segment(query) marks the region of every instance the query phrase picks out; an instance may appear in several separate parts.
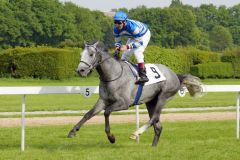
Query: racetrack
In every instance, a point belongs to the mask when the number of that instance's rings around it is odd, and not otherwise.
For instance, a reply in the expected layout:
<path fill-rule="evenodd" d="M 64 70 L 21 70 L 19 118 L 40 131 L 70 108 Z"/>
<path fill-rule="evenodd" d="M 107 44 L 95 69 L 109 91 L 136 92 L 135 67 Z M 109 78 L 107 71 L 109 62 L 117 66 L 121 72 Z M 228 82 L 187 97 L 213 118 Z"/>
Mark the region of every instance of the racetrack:
<path fill-rule="evenodd" d="M 199 121 L 220 120 L 232 120 L 236 118 L 236 113 L 234 112 L 209 112 L 205 113 L 173 113 L 161 114 L 161 120 L 162 122 L 166 121 L 170 122 L 179 121 Z M 81 116 L 60 116 L 56 117 L 42 117 L 26 118 L 26 125 L 29 126 L 33 126 L 54 125 L 76 124 L 82 117 L 83 116 Z M 131 114 L 132 115 L 111 115 L 110 118 L 110 123 L 134 123 L 135 121 L 135 115 Z M 0 127 L 13 127 L 20 126 L 21 124 L 21 118 L 0 118 Z M 87 124 L 100 124 L 104 123 L 104 117 L 103 115 L 99 115 L 94 117 L 87 122 Z M 140 122 L 146 122 L 150 119 L 149 118 L 147 114 L 140 114 Z"/>

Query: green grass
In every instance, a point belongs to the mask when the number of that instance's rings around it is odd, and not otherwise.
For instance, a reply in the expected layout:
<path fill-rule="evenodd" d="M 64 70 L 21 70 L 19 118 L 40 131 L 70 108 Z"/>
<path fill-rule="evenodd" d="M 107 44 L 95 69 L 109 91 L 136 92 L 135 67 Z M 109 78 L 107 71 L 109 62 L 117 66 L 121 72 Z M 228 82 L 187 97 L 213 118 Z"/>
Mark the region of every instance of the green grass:
<path fill-rule="evenodd" d="M 0 86 L 79 86 L 83 85 L 88 86 L 93 85 L 97 86 L 99 83 L 99 78 L 95 77 L 75 77 L 75 78 L 60 80 L 39 79 L 23 79 L 5 78 L 0 78 Z"/>
<path fill-rule="evenodd" d="M 78 110 L 89 109 L 97 102 L 98 95 L 94 95 L 89 98 L 85 98 L 83 95 L 77 94 L 62 94 L 56 95 L 26 95 L 26 111 L 45 111 L 68 110 Z M 183 108 L 200 107 L 223 106 L 235 106 L 236 100 L 236 93 L 209 93 L 202 97 L 198 99 L 194 99 L 188 95 L 182 98 L 177 95 L 166 105 L 166 108 Z M 60 81 L 54 80 L 16 79 L 0 79 L 0 86 L 69 86 L 92 85 L 98 85 L 99 79 L 95 77 L 83 78 L 76 78 Z M 0 95 L 0 112 L 9 111 L 21 111 L 21 95 Z M 232 79 L 228 80 L 215 80 L 207 79 L 205 84 L 240 84 L 240 80 L 236 80 Z M 141 105 L 140 108 L 145 108 L 145 105 Z"/>
<path fill-rule="evenodd" d="M 231 84 L 240 85 L 240 79 L 206 79 L 201 81 L 204 82 L 202 83 L 209 85 L 227 85 Z"/>
<path fill-rule="evenodd" d="M 75 77 L 70 79 L 58 80 L 40 79 L 23 79 L 5 78 L 0 78 L 0 86 L 77 86 L 84 85 L 89 86 L 87 85 L 97 86 L 99 83 L 99 79 L 97 76 L 93 76 L 91 77 Z M 228 84 L 236 84 L 234 85 L 240 84 L 240 79 L 205 79 L 201 81 L 205 84 L 211 85 L 212 84 L 223 84 L 221 85 Z"/>
<path fill-rule="evenodd" d="M 98 98 L 97 94 L 93 95 L 89 98 L 85 98 L 83 95 L 77 94 L 70 94 L 66 95 L 26 95 L 26 111 L 46 111 L 69 110 L 83 110 L 83 109 L 87 110 L 91 108 L 96 102 Z M 177 95 L 164 107 L 168 108 L 190 108 L 195 107 L 228 106 L 236 106 L 236 93 L 209 93 L 201 98 L 195 99 L 187 95 L 183 98 Z M 0 95 L 0 112 L 11 111 L 21 111 L 21 95 Z M 140 108 L 145 108 L 145 105 L 141 105 Z"/>
<path fill-rule="evenodd" d="M 62 126 L 28 127 L 26 129 L 26 150 L 24 153 L 20 153 L 20 128 L 0 128 L 1 137 L 0 138 L 0 159 L 16 160 L 59 160 L 63 159 L 70 160 L 77 160 L 81 159 L 88 160 L 124 160 L 128 159 L 145 160 L 200 160 L 239 160 L 240 150 L 240 142 L 235 139 L 235 121 L 207 121 L 203 122 L 164 122 L 163 125 L 164 129 L 158 146 L 155 148 L 151 147 L 153 132 L 151 128 L 141 136 L 139 144 L 129 139 L 129 135 L 135 130 L 135 124 L 111 124 L 112 133 L 116 136 L 116 144 L 111 144 L 109 143 L 104 132 L 104 125 L 86 125 L 80 130 L 75 138 L 70 139 L 66 138 L 67 132 L 71 129 L 72 125 Z"/>

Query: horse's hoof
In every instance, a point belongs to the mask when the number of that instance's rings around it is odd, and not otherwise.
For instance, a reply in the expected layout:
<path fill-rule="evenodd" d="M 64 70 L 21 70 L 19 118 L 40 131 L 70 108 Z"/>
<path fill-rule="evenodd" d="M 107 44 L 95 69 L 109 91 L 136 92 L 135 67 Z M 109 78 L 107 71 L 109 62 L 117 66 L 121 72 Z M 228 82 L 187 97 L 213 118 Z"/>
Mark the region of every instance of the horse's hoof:
<path fill-rule="evenodd" d="M 111 136 L 108 136 L 108 138 L 110 142 L 111 143 L 113 143 L 111 144 L 115 143 L 115 138 L 112 134 Z"/>
<path fill-rule="evenodd" d="M 137 135 L 133 133 L 133 134 L 130 135 L 130 139 L 136 140 L 138 136 Z"/>
<path fill-rule="evenodd" d="M 66 137 L 70 138 L 74 138 L 72 137 L 76 136 L 75 132 L 71 132 L 73 131 L 69 132 L 68 136 Z"/>

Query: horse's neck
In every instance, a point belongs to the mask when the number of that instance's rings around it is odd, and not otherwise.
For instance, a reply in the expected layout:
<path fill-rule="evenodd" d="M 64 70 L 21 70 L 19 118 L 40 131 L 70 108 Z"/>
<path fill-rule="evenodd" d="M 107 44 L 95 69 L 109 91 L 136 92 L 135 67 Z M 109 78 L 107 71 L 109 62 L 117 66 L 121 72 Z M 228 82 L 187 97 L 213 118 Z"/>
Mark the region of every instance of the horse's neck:
<path fill-rule="evenodd" d="M 96 68 L 99 74 L 101 79 L 107 81 L 115 79 L 115 78 L 121 74 L 121 64 L 118 62 L 108 54 L 106 53 L 104 54 L 102 54 L 102 61 L 100 65 Z"/>

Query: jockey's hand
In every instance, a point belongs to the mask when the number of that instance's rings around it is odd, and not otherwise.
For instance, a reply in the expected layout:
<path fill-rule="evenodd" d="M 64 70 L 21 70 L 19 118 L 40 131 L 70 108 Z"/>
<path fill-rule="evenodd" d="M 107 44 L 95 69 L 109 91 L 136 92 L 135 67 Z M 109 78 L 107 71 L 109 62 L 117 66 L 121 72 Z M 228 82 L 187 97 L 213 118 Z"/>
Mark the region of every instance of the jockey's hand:
<path fill-rule="evenodd" d="M 122 51 L 126 51 L 128 49 L 127 46 L 128 45 L 122 45 L 120 49 Z"/>
<path fill-rule="evenodd" d="M 116 47 L 115 49 L 114 58 L 117 60 L 121 59 L 120 58 L 119 54 L 120 52 L 120 48 L 118 47 L 119 48 Z"/>
<path fill-rule="evenodd" d="M 118 50 L 115 50 L 115 52 L 113 56 L 116 60 L 119 60 L 120 59 L 119 52 Z"/>
<path fill-rule="evenodd" d="M 120 52 L 121 47 L 120 46 L 116 46 L 115 48 L 115 52 Z"/>

